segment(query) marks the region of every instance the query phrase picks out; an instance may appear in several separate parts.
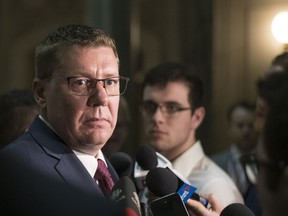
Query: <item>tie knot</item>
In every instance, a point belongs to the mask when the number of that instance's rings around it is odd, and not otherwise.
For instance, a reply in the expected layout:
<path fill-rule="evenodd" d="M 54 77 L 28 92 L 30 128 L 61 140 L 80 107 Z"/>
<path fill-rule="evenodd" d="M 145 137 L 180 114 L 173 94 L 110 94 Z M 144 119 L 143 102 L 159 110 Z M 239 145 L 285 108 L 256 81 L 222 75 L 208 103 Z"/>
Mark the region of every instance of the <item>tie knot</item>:
<path fill-rule="evenodd" d="M 105 195 L 107 195 L 111 190 L 114 185 L 114 183 L 109 172 L 109 171 L 106 166 L 104 162 L 100 159 L 98 159 L 98 167 L 95 174 L 95 177 L 94 177 L 98 182 L 100 188 Z"/>

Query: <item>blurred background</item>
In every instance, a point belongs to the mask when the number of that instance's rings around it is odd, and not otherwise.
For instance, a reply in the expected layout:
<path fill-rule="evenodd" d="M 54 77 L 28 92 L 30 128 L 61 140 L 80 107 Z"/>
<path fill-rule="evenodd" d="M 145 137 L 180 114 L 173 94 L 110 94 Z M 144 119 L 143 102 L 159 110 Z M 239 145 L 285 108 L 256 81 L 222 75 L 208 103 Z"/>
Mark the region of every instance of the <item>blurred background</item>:
<path fill-rule="evenodd" d="M 228 145 L 226 112 L 231 103 L 243 99 L 255 101 L 257 97 L 255 83 L 259 76 L 265 72 L 274 57 L 284 51 L 283 45 L 274 38 L 270 28 L 274 16 L 281 11 L 288 11 L 288 0 L 138 0 L 12 0 L 0 0 L 0 68 L 1 72 L 0 85 L 0 94 L 16 88 L 30 88 L 34 75 L 34 48 L 48 33 L 65 24 L 88 24 L 101 28 L 112 36 L 116 41 L 120 57 L 120 74 L 131 77 L 126 97 L 129 103 L 132 120 L 125 150 L 133 155 L 139 144 L 146 144 L 142 134 L 141 120 L 138 110 L 138 105 L 140 97 L 140 84 L 144 74 L 149 68 L 166 61 L 174 61 L 182 63 L 195 65 L 201 74 L 206 88 L 206 101 L 207 115 L 198 135 L 202 142 L 206 152 L 210 154 L 223 149 Z"/>

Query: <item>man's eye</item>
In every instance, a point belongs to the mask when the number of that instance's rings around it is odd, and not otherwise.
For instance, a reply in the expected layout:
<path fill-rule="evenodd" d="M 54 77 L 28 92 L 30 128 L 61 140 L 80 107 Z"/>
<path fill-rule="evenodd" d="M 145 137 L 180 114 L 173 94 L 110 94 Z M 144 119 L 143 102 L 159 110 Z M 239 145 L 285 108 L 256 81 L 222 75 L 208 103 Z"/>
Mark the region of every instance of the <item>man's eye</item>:
<path fill-rule="evenodd" d="M 89 84 L 89 80 L 85 79 L 77 79 L 75 80 L 74 80 L 73 84 L 76 85 L 80 86 L 87 85 Z"/>
<path fill-rule="evenodd" d="M 106 80 L 105 81 L 105 85 L 108 86 L 113 86 L 118 84 L 118 79 L 108 79 Z"/>
<path fill-rule="evenodd" d="M 155 104 L 151 103 L 148 103 L 144 105 L 147 109 L 151 110 L 155 110 L 157 106 Z"/>
<path fill-rule="evenodd" d="M 175 105 L 167 105 L 166 108 L 169 113 L 174 113 L 179 111 L 179 107 Z"/>
<path fill-rule="evenodd" d="M 157 105 L 153 103 L 151 103 L 147 102 L 143 104 L 144 111 L 145 110 L 151 112 L 155 112 L 156 108 L 157 110 Z"/>

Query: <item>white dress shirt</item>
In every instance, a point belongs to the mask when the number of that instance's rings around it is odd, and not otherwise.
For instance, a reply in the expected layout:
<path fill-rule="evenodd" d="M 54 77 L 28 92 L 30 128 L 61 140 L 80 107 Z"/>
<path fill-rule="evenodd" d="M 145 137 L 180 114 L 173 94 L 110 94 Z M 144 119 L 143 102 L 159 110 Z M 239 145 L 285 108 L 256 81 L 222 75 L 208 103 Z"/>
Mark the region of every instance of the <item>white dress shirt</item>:
<path fill-rule="evenodd" d="M 104 156 L 101 150 L 99 150 L 97 157 L 80 152 L 73 150 L 73 151 L 78 158 L 82 163 L 87 170 L 93 179 L 98 167 L 98 163 L 97 159 L 101 159 L 106 165 L 107 167 L 107 164 L 105 160 Z"/>
<path fill-rule="evenodd" d="M 186 151 L 172 162 L 172 167 L 176 170 L 184 177 L 189 181 L 191 185 L 197 188 L 196 192 L 201 195 L 202 194 L 207 194 L 213 193 L 217 198 L 224 206 L 224 207 L 232 203 L 243 203 L 243 198 L 232 179 L 215 163 L 209 158 L 205 154 L 202 147 L 200 141 L 198 141 L 194 144 Z"/>

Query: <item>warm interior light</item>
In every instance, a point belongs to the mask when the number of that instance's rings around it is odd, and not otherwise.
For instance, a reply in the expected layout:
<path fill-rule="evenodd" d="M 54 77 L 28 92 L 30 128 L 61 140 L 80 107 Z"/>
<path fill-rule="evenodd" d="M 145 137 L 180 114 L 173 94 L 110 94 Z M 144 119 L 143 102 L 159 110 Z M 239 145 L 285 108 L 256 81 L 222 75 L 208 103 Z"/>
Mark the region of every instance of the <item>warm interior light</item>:
<path fill-rule="evenodd" d="M 272 32 L 276 40 L 284 44 L 288 44 L 288 12 L 281 12 L 277 14 L 273 19 L 271 27 Z"/>

